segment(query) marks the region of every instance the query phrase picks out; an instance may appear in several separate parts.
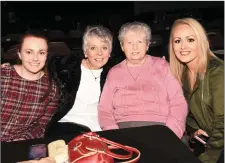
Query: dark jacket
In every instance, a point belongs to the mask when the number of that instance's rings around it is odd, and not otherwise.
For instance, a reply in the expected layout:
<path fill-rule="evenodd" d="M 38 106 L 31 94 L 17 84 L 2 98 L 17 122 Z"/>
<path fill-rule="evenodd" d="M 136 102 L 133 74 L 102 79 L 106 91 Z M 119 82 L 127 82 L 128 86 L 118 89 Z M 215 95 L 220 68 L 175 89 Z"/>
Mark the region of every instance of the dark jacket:
<path fill-rule="evenodd" d="M 66 56 L 60 56 L 55 57 L 53 56 L 49 58 L 52 58 L 48 60 L 49 70 L 55 80 L 56 80 L 57 84 L 61 91 L 60 106 L 59 104 L 58 110 L 52 119 L 48 126 L 48 127 L 52 125 L 56 122 L 57 122 L 67 114 L 73 106 L 75 101 L 76 95 L 80 84 L 81 74 L 81 64 L 83 57 L 75 57 L 77 56 L 70 54 L 72 55 Z M 101 74 L 100 82 L 100 86 L 101 90 L 102 91 L 108 72 L 111 67 L 120 62 L 121 59 L 117 58 L 118 59 L 112 59 L 110 58 L 107 63 L 103 68 L 103 70 Z"/>
<path fill-rule="evenodd" d="M 190 112 L 187 118 L 187 131 L 191 133 L 199 129 L 201 129 L 207 132 L 210 138 L 209 138 L 205 152 L 200 155 L 199 158 L 202 162 L 207 163 L 216 163 L 220 155 L 220 154 L 224 147 L 224 63 L 221 59 L 213 58 L 209 62 L 205 76 L 203 80 L 198 79 L 194 88 L 192 92 L 190 91 L 189 86 L 187 75 L 187 68 L 184 72 L 183 81 L 183 91 L 189 106 Z"/>

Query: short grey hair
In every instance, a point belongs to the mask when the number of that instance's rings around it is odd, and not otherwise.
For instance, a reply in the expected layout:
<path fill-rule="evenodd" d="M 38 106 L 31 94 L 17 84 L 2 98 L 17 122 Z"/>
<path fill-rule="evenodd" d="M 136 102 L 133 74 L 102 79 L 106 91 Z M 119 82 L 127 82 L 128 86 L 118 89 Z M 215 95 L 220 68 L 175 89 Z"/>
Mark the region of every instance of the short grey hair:
<path fill-rule="evenodd" d="M 111 52 L 112 50 L 112 48 L 113 36 L 110 30 L 107 28 L 100 25 L 95 25 L 97 26 L 88 26 L 85 31 L 83 37 L 83 43 L 82 47 L 84 52 L 86 52 L 86 51 L 88 47 L 88 40 L 89 38 L 95 36 L 93 37 L 97 37 L 108 43 L 110 47 Z"/>
<path fill-rule="evenodd" d="M 140 22 L 136 21 L 132 22 L 129 22 L 123 25 L 122 26 L 119 31 L 119 35 L 118 38 L 120 42 L 121 45 L 123 45 L 124 37 L 128 31 L 143 31 L 145 33 L 146 41 L 149 44 L 151 40 L 152 35 L 151 34 L 151 30 L 150 26 L 149 26 L 145 23 Z"/>

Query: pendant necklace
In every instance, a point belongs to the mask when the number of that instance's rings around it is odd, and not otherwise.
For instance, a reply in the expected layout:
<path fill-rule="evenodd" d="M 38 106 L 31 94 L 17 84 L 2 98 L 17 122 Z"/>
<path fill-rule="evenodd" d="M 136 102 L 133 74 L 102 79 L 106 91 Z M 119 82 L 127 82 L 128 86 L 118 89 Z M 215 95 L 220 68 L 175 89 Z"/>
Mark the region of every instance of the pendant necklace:
<path fill-rule="evenodd" d="M 86 59 L 86 63 L 91 73 L 95 80 L 96 82 L 98 78 L 100 78 L 101 75 L 97 77 L 95 76 L 90 68 L 88 61 Z"/>
<path fill-rule="evenodd" d="M 127 63 L 126 61 L 126 66 L 128 71 L 130 75 L 133 79 L 135 81 L 135 83 L 141 73 L 141 70 L 145 62 L 146 58 L 145 59 L 140 68 L 139 72 L 136 76 L 135 78 L 130 71 L 128 66 Z"/>

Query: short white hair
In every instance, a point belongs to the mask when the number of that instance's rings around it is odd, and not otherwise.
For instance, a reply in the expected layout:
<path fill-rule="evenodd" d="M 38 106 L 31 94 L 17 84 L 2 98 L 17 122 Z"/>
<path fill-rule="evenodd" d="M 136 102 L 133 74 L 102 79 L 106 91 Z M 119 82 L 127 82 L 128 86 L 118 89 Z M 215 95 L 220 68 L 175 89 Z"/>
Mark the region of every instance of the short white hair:
<path fill-rule="evenodd" d="M 112 51 L 112 47 L 113 37 L 111 31 L 107 28 L 100 25 L 95 25 L 97 26 L 88 26 L 85 31 L 83 37 L 83 43 L 82 47 L 84 52 L 86 52 L 86 51 L 88 47 L 88 39 L 91 37 L 97 37 L 104 40 L 105 41 L 109 44 L 110 48 L 111 52 Z"/>
<path fill-rule="evenodd" d="M 124 37 L 128 31 L 143 31 L 145 35 L 146 39 L 146 43 L 149 44 L 151 40 L 152 35 L 151 34 L 151 28 L 145 23 L 140 22 L 136 21 L 132 22 L 130 22 L 123 25 L 122 26 L 119 31 L 119 34 L 118 38 L 120 42 L 121 45 L 123 45 Z"/>

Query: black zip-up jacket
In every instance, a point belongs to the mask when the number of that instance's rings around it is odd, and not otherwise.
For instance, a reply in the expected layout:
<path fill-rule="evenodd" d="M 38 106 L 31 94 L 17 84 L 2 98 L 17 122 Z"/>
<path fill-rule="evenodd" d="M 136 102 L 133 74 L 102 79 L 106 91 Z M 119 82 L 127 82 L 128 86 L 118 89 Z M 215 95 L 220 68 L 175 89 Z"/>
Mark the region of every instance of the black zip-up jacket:
<path fill-rule="evenodd" d="M 50 56 L 48 60 L 48 70 L 51 74 L 53 78 L 56 82 L 61 91 L 60 92 L 61 96 L 60 99 L 60 103 L 57 111 L 51 120 L 48 126 L 49 127 L 60 120 L 62 118 L 68 113 L 73 106 L 75 101 L 76 95 L 80 84 L 81 74 L 81 63 L 83 58 L 70 54 L 72 55 L 64 56 Z M 103 66 L 103 70 L 101 74 L 100 82 L 100 86 L 101 90 L 102 91 L 108 72 L 112 66 L 113 66 L 122 61 L 122 57 L 120 58 L 116 57 L 118 58 L 116 59 L 109 58 L 107 64 Z"/>

